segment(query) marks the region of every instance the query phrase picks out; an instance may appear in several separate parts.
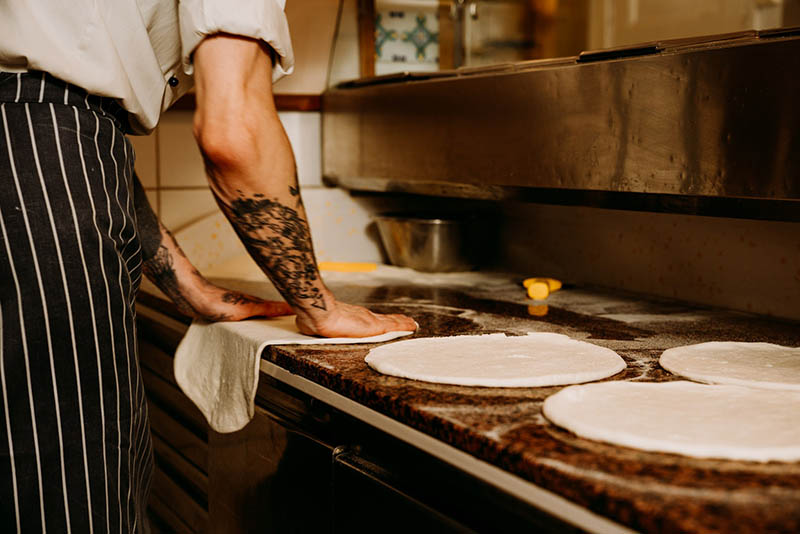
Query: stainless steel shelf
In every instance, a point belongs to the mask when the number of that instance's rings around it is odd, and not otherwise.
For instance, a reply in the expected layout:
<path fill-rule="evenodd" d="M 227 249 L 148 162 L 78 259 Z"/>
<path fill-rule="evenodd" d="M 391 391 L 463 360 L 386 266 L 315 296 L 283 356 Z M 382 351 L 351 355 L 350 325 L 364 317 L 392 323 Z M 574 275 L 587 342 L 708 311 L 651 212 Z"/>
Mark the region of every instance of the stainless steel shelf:
<path fill-rule="evenodd" d="M 323 97 L 323 173 L 327 181 L 351 189 L 467 198 L 504 199 L 730 217 L 798 221 L 800 216 L 800 31 L 796 28 L 650 43 L 621 49 L 585 53 L 573 58 L 446 72 L 433 77 L 409 74 L 359 81 L 328 91 Z"/>

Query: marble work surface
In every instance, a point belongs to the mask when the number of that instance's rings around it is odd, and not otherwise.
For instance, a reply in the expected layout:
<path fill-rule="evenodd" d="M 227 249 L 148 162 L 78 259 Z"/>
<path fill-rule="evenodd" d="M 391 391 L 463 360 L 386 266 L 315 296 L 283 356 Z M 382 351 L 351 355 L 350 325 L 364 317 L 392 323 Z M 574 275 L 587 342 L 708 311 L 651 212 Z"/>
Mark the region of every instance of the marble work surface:
<path fill-rule="evenodd" d="M 549 423 L 541 414 L 542 401 L 562 387 L 522 388 L 480 388 L 432 384 L 379 375 L 363 362 L 370 345 L 340 345 L 336 346 L 285 346 L 269 348 L 262 357 L 288 370 L 569 499 L 593 511 L 641 532 L 800 532 L 800 463 L 761 463 L 694 459 L 675 455 L 644 452 L 582 439 Z M 665 381 L 677 379 L 657 365 L 661 352 L 670 347 L 715 340 L 769 342 L 800 347 L 800 325 L 759 317 L 647 300 L 637 296 L 567 286 L 542 303 L 527 300 L 518 280 L 502 276 L 479 279 L 440 278 L 433 283 L 407 282 L 379 284 L 327 280 L 340 299 L 366 305 L 375 311 L 409 314 L 421 325 L 417 337 L 488 333 L 557 332 L 615 350 L 623 357 L 629 367 L 608 380 Z"/>

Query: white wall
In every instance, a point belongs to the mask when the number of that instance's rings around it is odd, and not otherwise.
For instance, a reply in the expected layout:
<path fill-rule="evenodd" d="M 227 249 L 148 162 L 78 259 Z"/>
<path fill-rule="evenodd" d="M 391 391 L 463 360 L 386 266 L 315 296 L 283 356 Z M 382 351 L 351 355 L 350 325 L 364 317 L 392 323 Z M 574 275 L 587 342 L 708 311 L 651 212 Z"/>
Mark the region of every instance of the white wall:
<path fill-rule="evenodd" d="M 369 227 L 372 222 L 366 209 L 343 190 L 325 187 L 321 179 L 321 137 L 319 112 L 280 112 L 279 115 L 292 145 L 297 164 L 298 176 L 318 259 L 322 261 L 381 261 L 381 249 Z M 132 137 L 137 157 L 136 168 L 152 206 L 164 224 L 174 233 L 220 211 L 208 187 L 202 159 L 192 134 L 192 111 L 170 111 L 165 114 L 157 130 L 148 137 Z"/>

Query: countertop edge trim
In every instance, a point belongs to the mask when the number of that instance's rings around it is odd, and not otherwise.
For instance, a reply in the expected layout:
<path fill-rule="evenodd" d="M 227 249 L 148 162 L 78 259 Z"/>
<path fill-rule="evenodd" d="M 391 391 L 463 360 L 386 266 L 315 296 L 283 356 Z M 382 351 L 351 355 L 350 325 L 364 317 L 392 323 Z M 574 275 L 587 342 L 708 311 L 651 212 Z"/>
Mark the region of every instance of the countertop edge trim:
<path fill-rule="evenodd" d="M 438 458 L 443 461 L 476 477 L 566 522 L 593 533 L 604 534 L 635 534 L 633 530 L 592 512 L 548 490 L 544 489 L 499 468 L 491 465 L 447 444 L 375 411 L 303 377 L 292 373 L 269 361 L 261 359 L 260 364 L 261 372 L 297 389 Z"/>

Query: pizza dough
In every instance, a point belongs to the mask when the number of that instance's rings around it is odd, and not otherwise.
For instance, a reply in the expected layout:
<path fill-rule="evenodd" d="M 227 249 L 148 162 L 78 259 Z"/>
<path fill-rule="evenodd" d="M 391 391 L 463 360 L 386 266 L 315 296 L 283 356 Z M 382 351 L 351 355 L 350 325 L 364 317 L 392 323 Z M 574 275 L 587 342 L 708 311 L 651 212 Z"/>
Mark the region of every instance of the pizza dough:
<path fill-rule="evenodd" d="M 435 383 L 475 386 L 502 387 L 534 387 L 581 383 L 609 377 L 624 369 L 626 365 L 620 356 L 610 349 L 572 339 L 564 335 L 552 333 L 530 333 L 525 336 L 510 336 L 495 334 L 412 339 L 384 345 L 370 351 L 365 360 L 375 370 L 384 374 Z"/>
<path fill-rule="evenodd" d="M 771 389 L 784 389 L 800 391 L 800 348 L 792 348 L 766 343 L 722 342 L 710 342 L 669 349 L 664 352 L 660 359 L 661 366 L 668 371 L 695 381 L 718 384 L 729 384 Z"/>
<path fill-rule="evenodd" d="M 673 453 L 694 457 L 760 461 L 800 461 L 800 391 L 774 391 L 730 385 L 706 385 L 684 381 L 660 383 L 637 383 L 616 381 L 568 387 L 545 400 L 543 414 L 552 422 L 582 437 L 643 450 Z"/>

